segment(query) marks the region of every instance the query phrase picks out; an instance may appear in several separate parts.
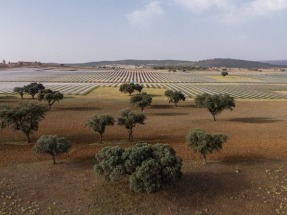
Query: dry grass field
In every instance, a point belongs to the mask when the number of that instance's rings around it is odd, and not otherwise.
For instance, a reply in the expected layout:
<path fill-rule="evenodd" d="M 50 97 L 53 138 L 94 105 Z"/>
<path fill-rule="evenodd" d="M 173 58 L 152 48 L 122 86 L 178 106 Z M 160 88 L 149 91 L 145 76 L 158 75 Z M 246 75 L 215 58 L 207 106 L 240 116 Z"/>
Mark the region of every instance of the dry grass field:
<path fill-rule="evenodd" d="M 107 128 L 104 138 L 104 144 L 98 144 L 99 136 L 85 126 L 86 120 L 94 114 L 101 114 L 108 113 L 117 118 L 120 110 L 129 107 L 129 96 L 119 93 L 117 88 L 108 88 L 100 87 L 85 96 L 72 96 L 54 105 L 40 124 L 39 130 L 33 134 L 33 143 L 43 134 L 56 134 L 67 137 L 71 142 L 74 148 L 67 154 L 59 157 L 60 164 L 52 165 L 49 157 L 33 155 L 31 151 L 33 144 L 26 145 L 23 134 L 7 129 L 0 130 L 0 214 L 163 214 L 205 214 L 209 215 L 226 214 L 287 214 L 287 121 L 286 100 L 276 101 L 241 100 L 236 102 L 236 107 L 234 111 L 224 111 L 215 123 L 207 110 L 196 108 L 192 100 L 179 103 L 177 108 L 170 104 L 163 96 L 164 89 L 143 89 L 154 97 L 152 105 L 144 110 L 147 117 L 145 125 L 136 126 L 134 130 L 134 143 L 127 143 L 128 134 L 125 129 L 117 125 Z M 158 143 L 167 143 L 174 147 L 178 155 L 183 158 L 183 178 L 175 188 L 166 188 L 160 192 L 152 194 L 135 194 L 130 191 L 127 182 L 109 183 L 93 174 L 94 157 L 98 150 L 105 146 L 116 145 L 126 147 L 137 142 Z M 229 137 L 229 141 L 225 144 L 222 151 L 208 156 L 210 164 L 203 166 L 198 157 L 185 144 L 185 136 L 193 128 L 200 128 L 212 133 L 224 133 Z M 6 104 L 13 105 L 20 101 L 17 95 L 2 95 L 0 97 L 0 104 Z M 24 101 L 36 102 L 28 98 Z"/>

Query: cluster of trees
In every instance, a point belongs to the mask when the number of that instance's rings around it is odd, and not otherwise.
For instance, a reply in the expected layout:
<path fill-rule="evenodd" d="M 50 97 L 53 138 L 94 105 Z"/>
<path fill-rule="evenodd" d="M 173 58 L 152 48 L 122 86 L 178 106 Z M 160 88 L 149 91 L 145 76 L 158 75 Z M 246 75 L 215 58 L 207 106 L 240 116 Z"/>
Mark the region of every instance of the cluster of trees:
<path fill-rule="evenodd" d="M 59 101 L 58 102 L 64 98 L 63 94 L 58 91 L 53 91 L 44 87 L 43 84 L 34 82 L 32 83 L 31 83 L 22 87 L 15 87 L 13 91 L 19 94 L 23 100 L 23 97 L 25 93 L 31 95 L 32 99 L 34 99 L 36 94 L 37 94 L 37 99 L 40 101 L 45 101 L 48 103 L 49 109 L 50 109 L 53 104 L 57 101 Z"/>
<path fill-rule="evenodd" d="M 203 71 L 208 70 L 208 67 L 197 66 L 185 65 L 170 65 L 166 66 L 154 66 L 153 69 L 158 70 L 167 70 L 171 72 L 172 70 L 172 72 L 181 71 Z"/>
<path fill-rule="evenodd" d="M 135 112 L 130 109 L 125 109 L 120 112 L 120 117 L 117 119 L 118 125 L 123 126 L 128 130 L 128 139 L 129 141 L 133 141 L 133 128 L 138 124 L 144 124 L 146 117 L 144 114 Z M 95 115 L 89 119 L 86 124 L 86 126 L 92 129 L 100 135 L 100 143 L 102 143 L 103 137 L 104 131 L 105 133 L 106 126 L 112 126 L 115 124 L 115 120 L 112 116 L 108 115 L 103 115 L 99 116 Z"/>
<path fill-rule="evenodd" d="M 155 192 L 161 189 L 165 185 L 174 185 L 181 178 L 182 174 L 181 170 L 182 162 L 181 158 L 177 156 L 172 146 L 159 144 L 154 145 L 144 144 L 138 144 L 125 149 L 118 147 L 105 147 L 96 154 L 97 164 L 93 167 L 97 175 L 104 175 L 107 180 L 112 181 L 116 181 L 128 176 L 131 190 L 135 192 Z M 45 88 L 42 84 L 32 83 L 23 87 L 23 92 L 31 94 L 32 98 L 38 93 L 38 101 L 44 100 L 48 102 L 48 107 L 35 103 L 20 104 L 14 107 L 6 106 L 0 106 L 0 129 L 7 127 L 20 131 L 25 134 L 28 143 L 31 143 L 30 134 L 38 129 L 39 123 L 44 118 L 46 113 L 56 101 L 63 99 L 63 95 Z M 206 158 L 207 154 L 221 150 L 223 145 L 229 138 L 223 134 L 211 134 L 199 129 L 193 129 L 186 137 L 186 143 L 195 153 L 199 153 L 205 165 L 207 163 Z M 64 137 L 60 137 L 56 135 L 43 135 L 37 141 L 33 148 L 33 152 L 37 154 L 47 154 L 51 155 L 54 165 L 56 162 L 56 156 L 60 154 L 68 152 L 71 147 L 70 142 Z M 195 97 L 194 101 L 197 106 L 205 108 L 212 114 L 214 121 L 216 121 L 216 116 L 226 109 L 234 110 L 235 104 L 234 98 L 227 94 L 219 94 L 211 95 L 206 93 Z M 120 116 L 117 119 L 117 124 L 126 128 L 128 132 L 128 137 L 129 141 L 133 141 L 133 128 L 138 124 L 143 124 L 147 117 L 142 113 L 137 113 L 129 109 L 125 109 L 120 112 Z M 131 97 L 130 103 L 138 107 L 143 111 L 146 106 L 150 105 L 153 97 L 141 92 L 143 86 L 131 83 L 122 85 L 120 91 L 131 95 L 136 89 L 139 93 Z M 116 122 L 115 117 L 108 115 L 95 115 L 86 122 L 86 126 L 92 129 L 100 135 L 100 143 L 102 143 L 104 134 L 107 126 L 113 126 Z M 179 91 L 166 90 L 165 94 L 169 99 L 169 103 L 174 103 L 177 107 L 177 103 L 186 99 L 183 93 Z M 17 91 L 20 95 L 21 90 L 17 89 Z"/>

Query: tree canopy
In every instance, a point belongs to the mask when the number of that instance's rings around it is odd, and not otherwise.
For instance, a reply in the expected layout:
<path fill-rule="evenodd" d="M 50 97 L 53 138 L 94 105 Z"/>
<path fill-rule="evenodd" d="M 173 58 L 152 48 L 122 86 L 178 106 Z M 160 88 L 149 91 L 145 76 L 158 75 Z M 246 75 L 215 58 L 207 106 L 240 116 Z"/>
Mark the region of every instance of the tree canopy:
<path fill-rule="evenodd" d="M 115 122 L 115 120 L 112 116 L 108 115 L 103 115 L 99 116 L 95 115 L 89 119 L 86 124 L 86 126 L 92 129 L 100 134 L 100 143 L 102 143 L 103 137 L 103 135 L 105 131 L 106 126 L 113 126 Z"/>
<path fill-rule="evenodd" d="M 165 96 L 169 98 L 169 103 L 174 103 L 177 108 L 177 103 L 180 101 L 185 101 L 186 98 L 184 94 L 180 91 L 166 90 L 165 92 Z"/>
<path fill-rule="evenodd" d="M 127 176 L 129 176 L 130 189 L 135 192 L 149 192 L 147 193 L 155 192 L 161 189 L 164 184 L 174 186 L 176 182 L 180 179 L 182 175 L 181 171 L 182 159 L 177 156 L 175 150 L 170 146 L 166 144 L 165 145 L 161 144 L 152 145 L 146 144 L 137 144 L 137 145 L 124 149 L 117 146 L 115 147 L 105 147 L 96 155 L 97 163 L 94 167 L 94 169 L 97 175 L 105 175 L 105 178 L 109 181 L 117 181 Z"/>
<path fill-rule="evenodd" d="M 212 95 L 208 94 L 204 93 L 206 94 L 198 95 L 196 96 L 194 102 L 195 100 L 195 104 L 199 107 L 203 107 L 207 108 L 210 113 L 212 114 L 214 121 L 216 121 L 216 117 L 215 116 L 221 113 L 223 110 L 228 109 L 232 111 L 235 107 L 235 101 L 233 97 L 232 97 L 228 94 L 216 94 Z"/>
<path fill-rule="evenodd" d="M 133 128 L 138 124 L 144 124 L 146 117 L 144 114 L 138 113 L 135 112 L 130 109 L 125 109 L 120 112 L 120 116 L 118 119 L 118 125 L 123 126 L 127 129 L 129 134 L 128 137 L 129 141 L 133 141 Z"/>
<path fill-rule="evenodd" d="M 139 84 L 129 83 L 122 83 L 124 84 L 120 85 L 119 91 L 123 93 L 129 93 L 130 97 L 131 95 L 134 91 L 138 91 L 140 94 L 141 90 L 142 92 L 143 86 Z"/>
<path fill-rule="evenodd" d="M 24 90 L 26 94 L 27 93 L 31 95 L 34 100 L 34 96 L 41 90 L 45 89 L 46 88 L 42 85 L 44 84 L 34 82 L 24 86 Z"/>
<path fill-rule="evenodd" d="M 23 96 L 25 92 L 25 88 L 23 87 L 16 87 L 13 89 L 13 93 L 14 92 L 18 93 L 21 97 L 23 100 Z"/>
<path fill-rule="evenodd" d="M 71 147 L 71 146 L 68 140 L 64 137 L 60 137 L 56 135 L 42 135 L 37 141 L 37 142 L 32 149 L 34 153 L 39 154 L 49 154 L 52 156 L 53 160 L 53 164 L 56 164 L 56 158 L 55 160 L 56 155 L 57 155 L 68 152 L 68 151 Z"/>
<path fill-rule="evenodd" d="M 152 98 L 149 94 L 148 96 L 145 92 L 141 93 L 140 93 L 136 95 L 133 95 L 130 100 L 130 103 L 135 106 L 140 108 L 141 110 L 142 112 L 146 106 L 150 106 L 150 105 L 152 102 Z"/>
<path fill-rule="evenodd" d="M 39 122 L 44 118 L 45 114 L 48 110 L 46 107 L 39 104 L 29 103 L 22 103 L 17 106 L 13 107 L 2 107 L 0 108 L 2 125 L 6 127 L 7 126 L 13 128 L 14 130 L 18 130 L 24 133 L 27 139 L 27 143 L 31 143 L 30 134 L 32 131 L 37 131 L 39 126 Z"/>
<path fill-rule="evenodd" d="M 39 101 L 43 101 L 43 100 L 48 102 L 49 109 L 51 109 L 51 107 L 56 101 L 58 102 L 64 98 L 63 94 L 58 91 L 53 91 L 49 89 L 42 89 L 44 90 L 39 90 L 37 97 Z"/>
<path fill-rule="evenodd" d="M 186 137 L 186 143 L 188 147 L 192 148 L 195 153 L 200 153 L 203 160 L 204 164 L 206 164 L 206 154 L 211 153 L 216 150 L 217 151 L 221 150 L 222 149 L 222 145 L 226 142 L 228 138 L 225 135 L 221 134 L 209 134 L 204 131 L 200 129 L 195 129 L 189 133 Z"/>

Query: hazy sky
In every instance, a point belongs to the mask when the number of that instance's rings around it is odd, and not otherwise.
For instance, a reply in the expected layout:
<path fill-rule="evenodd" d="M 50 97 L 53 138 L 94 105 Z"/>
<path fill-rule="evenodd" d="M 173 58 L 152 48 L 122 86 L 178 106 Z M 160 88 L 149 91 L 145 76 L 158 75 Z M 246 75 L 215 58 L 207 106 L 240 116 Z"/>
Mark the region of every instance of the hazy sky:
<path fill-rule="evenodd" d="M 32 61 L 68 63 L 107 60 L 134 59 L 169 59 L 196 60 L 212 58 L 231 58 L 253 60 L 264 60 L 287 59 L 287 0 L 0 0 L 1 9 L 0 14 L 0 60 L 13 61 L 25 60 Z"/>

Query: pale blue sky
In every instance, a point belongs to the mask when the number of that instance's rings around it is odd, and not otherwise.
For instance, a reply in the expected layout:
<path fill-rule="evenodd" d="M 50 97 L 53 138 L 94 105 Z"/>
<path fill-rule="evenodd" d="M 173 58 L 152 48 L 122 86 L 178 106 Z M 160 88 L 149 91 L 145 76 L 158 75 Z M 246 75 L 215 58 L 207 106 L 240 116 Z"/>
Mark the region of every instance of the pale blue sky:
<path fill-rule="evenodd" d="M 1 9 L 0 16 L 0 60 L 13 61 L 25 60 L 47 62 L 70 63 L 106 60 L 135 59 L 167 59 L 196 60 L 212 58 L 231 58 L 251 60 L 264 60 L 287 59 L 287 0 L 0 0 Z"/>

